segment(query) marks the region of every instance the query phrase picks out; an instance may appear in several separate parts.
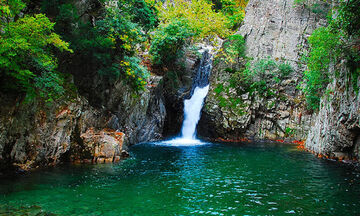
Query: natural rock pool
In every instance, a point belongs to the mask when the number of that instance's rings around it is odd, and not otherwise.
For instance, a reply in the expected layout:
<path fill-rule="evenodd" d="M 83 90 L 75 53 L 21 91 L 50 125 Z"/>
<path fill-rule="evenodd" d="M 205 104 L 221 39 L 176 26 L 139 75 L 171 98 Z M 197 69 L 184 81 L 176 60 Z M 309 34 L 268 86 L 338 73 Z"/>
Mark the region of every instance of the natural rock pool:
<path fill-rule="evenodd" d="M 316 158 L 311 154 L 297 150 L 295 146 L 265 143 L 236 145 L 212 144 L 205 145 L 176 147 L 150 144 L 140 144 L 130 148 L 132 157 L 118 164 L 79 165 L 65 166 L 39 171 L 21 177 L 0 179 L 0 215 L 17 215 L 23 212 L 36 215 L 40 210 L 58 215 L 292 215 L 360 215 L 360 172 L 348 165 Z"/>

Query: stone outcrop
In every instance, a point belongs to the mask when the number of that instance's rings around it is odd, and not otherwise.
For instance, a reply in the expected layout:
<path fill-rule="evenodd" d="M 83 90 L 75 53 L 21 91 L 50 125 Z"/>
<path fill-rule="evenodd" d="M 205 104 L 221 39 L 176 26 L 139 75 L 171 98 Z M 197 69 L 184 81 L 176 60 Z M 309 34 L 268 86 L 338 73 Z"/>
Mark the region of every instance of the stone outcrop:
<path fill-rule="evenodd" d="M 112 122 L 116 116 L 109 114 L 105 114 L 89 106 L 86 100 L 80 97 L 73 98 L 67 102 L 59 104 L 45 104 L 37 100 L 29 103 L 13 100 L 15 98 L 4 95 L 1 95 L 1 100 L 2 107 L 0 115 L 0 157 L 1 169 L 13 165 L 25 170 L 38 167 L 58 164 L 59 162 L 68 160 L 75 157 L 79 160 L 89 159 L 93 159 L 96 152 L 106 152 L 110 145 L 118 145 L 115 149 L 113 157 L 121 155 L 123 134 L 121 137 L 104 134 L 101 139 L 96 142 L 97 135 L 88 132 L 93 128 L 108 128 L 115 131 L 117 129 Z M 88 148 L 83 148 L 85 144 Z"/>
<path fill-rule="evenodd" d="M 104 106 L 117 116 L 117 127 L 126 134 L 125 141 L 126 145 L 131 145 L 142 142 L 158 140 L 162 138 L 162 132 L 166 114 L 165 101 L 163 94 L 163 87 L 161 83 L 162 77 L 156 76 L 151 76 L 149 82 L 147 89 L 145 91 L 137 93 L 133 91 L 130 87 L 120 82 L 114 85 L 114 87 L 110 89 L 110 93 L 106 103 Z"/>
<path fill-rule="evenodd" d="M 85 98 L 77 95 L 73 98 L 64 99 L 48 104 L 38 100 L 28 103 L 21 101 L 20 97 L 1 94 L 0 101 L 2 108 L 0 112 L 0 168 L 5 168 L 14 165 L 22 169 L 27 170 L 38 167 L 54 165 L 63 161 L 84 162 L 105 162 L 116 161 L 128 155 L 125 151 L 129 145 L 161 138 L 166 112 L 160 84 L 160 77 L 151 77 L 151 86 L 140 95 L 135 95 L 126 84 L 118 83 L 112 91 L 112 96 L 109 100 L 108 105 L 111 109 L 101 109 L 92 107 Z"/>
<path fill-rule="evenodd" d="M 98 131 L 91 127 L 86 132 L 81 134 L 80 137 L 82 141 L 82 145 L 79 146 L 76 150 L 71 152 L 70 157 L 71 161 L 78 162 L 90 162 L 94 163 L 99 162 L 115 162 L 120 160 L 121 153 L 123 150 L 123 146 L 124 138 L 125 134 L 121 132 L 117 132 L 113 130 L 105 129 Z"/>
<path fill-rule="evenodd" d="M 309 9 L 302 6 L 293 5 L 293 1 L 281 0 L 272 0 L 268 1 L 254 0 L 247 5 L 244 23 L 237 33 L 244 36 L 246 44 L 246 55 L 253 59 L 251 63 L 253 64 L 260 59 L 270 58 L 279 64 L 284 63 L 289 63 L 294 70 L 291 74 L 281 79 L 281 82 L 269 81 L 274 95 L 262 96 L 258 93 L 250 95 L 249 91 L 239 96 L 234 88 L 230 87 L 228 91 L 214 92 L 219 85 L 228 86 L 232 72 L 224 70 L 230 66 L 220 59 L 216 61 L 211 78 L 211 87 L 198 129 L 200 135 L 215 139 L 219 137 L 226 139 L 236 139 L 243 137 L 259 139 L 305 139 L 310 128 L 311 116 L 306 110 L 303 94 L 296 88 L 300 83 L 304 66 L 301 61 L 301 53 L 307 46 L 307 37 L 311 35 L 312 31 L 327 22 L 322 14 L 315 14 Z M 219 99 L 227 101 L 230 105 L 220 105 Z M 272 80 L 271 74 L 266 74 L 263 80 Z M 237 62 L 237 65 L 230 65 L 238 69 L 243 62 Z M 323 7 L 325 11 L 327 7 L 324 3 Z M 242 102 L 235 103 L 238 100 Z"/>
<path fill-rule="evenodd" d="M 322 98 L 319 112 L 312 126 L 305 144 L 305 147 L 315 153 L 323 155 L 331 158 L 348 159 L 360 159 L 360 92 L 356 92 L 351 81 L 351 74 L 348 70 L 344 62 L 331 70 L 336 70 L 343 76 L 335 78 L 328 86 L 326 91 L 330 93 Z M 360 84 L 360 79 L 358 79 L 356 84 Z"/>

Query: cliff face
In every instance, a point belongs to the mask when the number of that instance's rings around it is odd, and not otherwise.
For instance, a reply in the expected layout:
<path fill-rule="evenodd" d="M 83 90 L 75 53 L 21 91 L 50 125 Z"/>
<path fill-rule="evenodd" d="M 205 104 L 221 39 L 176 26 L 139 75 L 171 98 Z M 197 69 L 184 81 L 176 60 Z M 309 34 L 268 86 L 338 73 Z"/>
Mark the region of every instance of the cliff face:
<path fill-rule="evenodd" d="M 319 112 L 314 121 L 305 144 L 306 148 L 313 151 L 318 154 L 343 159 L 360 159 L 360 93 L 354 90 L 351 80 L 351 74 L 346 66 L 345 61 L 342 62 L 342 63 L 331 68 L 332 71 L 338 71 L 341 76 L 337 77 L 328 85 L 327 90 L 330 94 L 322 98 Z M 356 84 L 360 84 L 360 80 L 358 79 Z"/>
<path fill-rule="evenodd" d="M 246 11 L 246 16 L 243 24 L 238 33 L 244 36 L 246 45 L 246 55 L 251 58 L 251 66 L 261 59 L 270 59 L 278 64 L 283 63 L 289 63 L 293 70 L 289 75 L 281 79 L 281 82 L 272 82 L 269 70 L 262 79 L 267 81 L 271 87 L 272 95 L 261 96 L 257 91 L 253 94 L 248 93 L 237 95 L 236 90 L 229 85 L 232 74 L 224 69 L 229 66 L 220 60 L 215 64 L 211 80 L 211 87 L 202 116 L 199 129 L 200 134 L 214 138 L 219 137 L 229 139 L 234 139 L 244 137 L 251 137 L 257 139 L 282 139 L 286 136 L 290 139 L 305 139 L 311 123 L 311 115 L 306 112 L 304 101 L 301 92 L 296 88 L 300 83 L 304 66 L 301 61 L 301 50 L 307 47 L 306 39 L 310 36 L 313 30 L 326 23 L 323 15 L 314 13 L 309 9 L 302 6 L 293 5 L 293 1 L 281 0 L 274 0 L 266 1 L 254 0 L 249 2 Z M 220 85 L 230 86 L 227 91 L 219 93 L 214 90 Z M 230 101 L 231 106 L 219 106 L 219 98 Z M 235 105 L 232 101 L 240 99 L 241 103 Z M 322 5 L 323 10 L 327 9 L 326 5 Z M 239 67 L 239 63 L 235 67 Z"/>
<path fill-rule="evenodd" d="M 50 104 L 46 104 L 39 100 L 28 103 L 21 102 L 19 97 L 1 94 L 0 101 L 2 107 L 0 114 L 0 168 L 5 168 L 14 165 L 25 170 L 43 166 L 54 165 L 62 161 L 84 162 L 110 162 L 118 160 L 127 155 L 122 151 L 132 144 L 161 138 L 162 131 L 166 112 L 164 106 L 161 91 L 161 86 L 146 90 L 141 95 L 137 96 L 125 85 L 118 83 L 112 91 L 115 92 L 109 100 L 109 107 L 112 103 L 114 111 L 107 109 L 99 109 L 92 107 L 84 97 L 77 95 L 71 99 L 65 99 Z M 153 77 L 153 83 L 159 78 Z"/>
<path fill-rule="evenodd" d="M 41 166 L 45 166 L 58 163 L 62 160 L 70 160 L 70 155 L 74 159 L 91 159 L 84 154 L 85 148 L 78 152 L 73 151 L 79 145 L 85 146 L 87 143 L 80 137 L 90 128 L 104 128 L 115 129 L 111 120 L 117 117 L 110 115 L 106 115 L 94 109 L 88 105 L 87 101 L 80 97 L 77 97 L 70 101 L 59 104 L 45 104 L 37 100 L 30 103 L 22 103 L 13 97 L 6 95 L 1 95 L 1 100 L 2 107 L 0 115 L 0 157 L 1 169 L 13 165 L 15 165 L 25 170 Z M 122 141 L 116 141 L 112 140 L 111 142 L 103 142 L 104 145 L 118 145 L 113 147 L 118 153 L 110 157 L 119 156 L 122 149 Z M 90 154 L 92 154 L 99 143 L 87 147 Z M 67 155 L 68 159 L 63 157 Z"/>
<path fill-rule="evenodd" d="M 121 82 L 115 84 L 113 88 L 110 89 L 109 97 L 104 99 L 106 102 L 105 107 L 117 116 L 118 120 L 118 124 L 117 128 L 127 134 L 125 141 L 126 145 L 131 145 L 142 142 L 158 140 L 162 138 L 163 128 L 166 114 L 165 101 L 162 91 L 163 91 L 163 86 L 161 82 L 162 77 L 154 76 L 150 76 L 149 85 L 147 89 L 139 94 L 132 91 L 130 87 Z"/>

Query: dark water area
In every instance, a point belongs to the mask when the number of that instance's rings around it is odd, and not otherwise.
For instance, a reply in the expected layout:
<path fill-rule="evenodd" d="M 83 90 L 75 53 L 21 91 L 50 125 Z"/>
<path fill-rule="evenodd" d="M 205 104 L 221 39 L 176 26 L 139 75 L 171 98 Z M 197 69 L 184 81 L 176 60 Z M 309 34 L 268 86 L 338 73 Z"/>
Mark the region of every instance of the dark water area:
<path fill-rule="evenodd" d="M 319 159 L 308 153 L 297 150 L 295 146 L 265 143 L 236 145 L 214 144 L 195 146 L 182 146 L 174 147 L 147 143 L 134 146 L 130 149 L 132 157 L 117 164 L 77 165 L 63 166 L 35 172 L 14 178 L 0 178 L 0 215 L 35 215 L 39 212 L 50 212 L 57 215 L 360 215 L 360 172 L 350 165 Z"/>

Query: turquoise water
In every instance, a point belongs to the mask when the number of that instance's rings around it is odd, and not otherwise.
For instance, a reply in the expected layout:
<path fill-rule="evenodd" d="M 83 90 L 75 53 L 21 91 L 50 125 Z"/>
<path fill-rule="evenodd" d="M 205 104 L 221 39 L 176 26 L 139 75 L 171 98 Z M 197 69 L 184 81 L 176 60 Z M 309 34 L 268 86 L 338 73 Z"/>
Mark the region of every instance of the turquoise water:
<path fill-rule="evenodd" d="M 148 144 L 140 144 L 131 148 L 131 158 L 118 164 L 82 165 L 65 166 L 39 171 L 20 177 L 0 180 L 0 215 L 19 215 L 23 214 L 36 215 L 39 211 L 62 215 L 360 215 L 360 172 L 349 165 L 319 159 L 308 153 L 296 150 L 294 146 L 278 144 L 262 144 L 228 145 L 212 144 L 200 146 L 180 147 L 173 147 Z"/>

